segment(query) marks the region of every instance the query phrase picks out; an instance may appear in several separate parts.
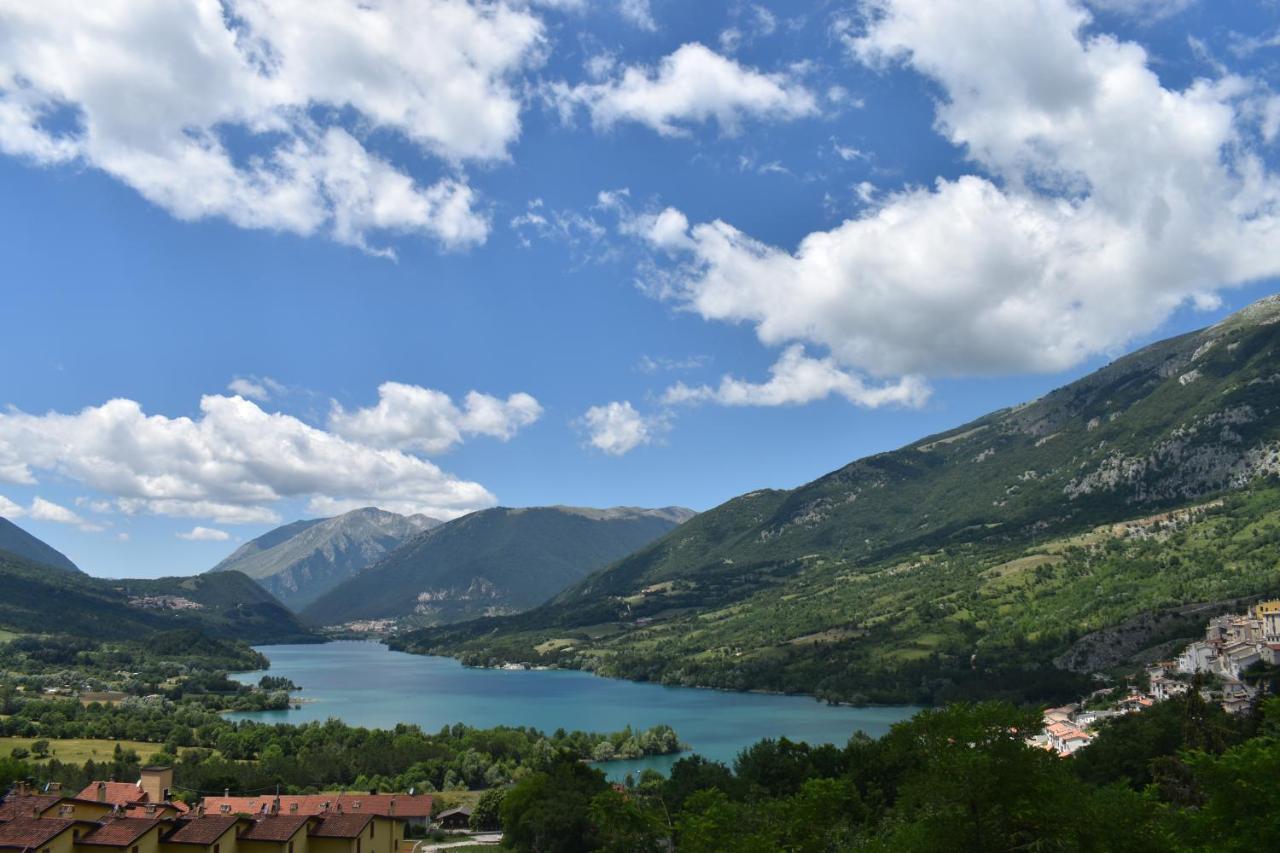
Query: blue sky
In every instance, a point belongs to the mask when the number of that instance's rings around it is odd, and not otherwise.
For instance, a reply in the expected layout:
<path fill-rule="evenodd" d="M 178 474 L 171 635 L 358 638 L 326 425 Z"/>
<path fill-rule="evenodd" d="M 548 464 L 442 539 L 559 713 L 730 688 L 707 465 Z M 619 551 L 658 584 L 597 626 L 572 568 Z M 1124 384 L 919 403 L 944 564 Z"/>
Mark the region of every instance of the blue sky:
<path fill-rule="evenodd" d="M 449 517 L 487 505 L 712 505 L 753 488 L 794 486 L 853 460 L 1039 395 L 1147 341 L 1201 326 L 1276 289 L 1280 178 L 1275 171 L 1280 109 L 1280 11 L 1273 3 L 1170 0 L 779 3 L 563 0 L 478 6 L 457 0 L 404 4 L 115 1 L 98 14 L 71 3 L 0 3 L 0 219 L 6 335 L 0 337 L 0 511 L 99 575 L 144 576 L 198 572 L 276 523 L 366 504 Z"/>

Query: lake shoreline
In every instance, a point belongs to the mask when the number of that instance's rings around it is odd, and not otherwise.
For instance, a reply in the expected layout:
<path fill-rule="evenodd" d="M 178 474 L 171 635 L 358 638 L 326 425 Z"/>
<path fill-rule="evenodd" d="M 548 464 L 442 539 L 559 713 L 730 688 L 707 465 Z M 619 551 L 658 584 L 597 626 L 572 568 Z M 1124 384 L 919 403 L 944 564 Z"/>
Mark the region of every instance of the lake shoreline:
<path fill-rule="evenodd" d="M 805 695 L 667 685 L 614 678 L 583 670 L 552 668 L 542 670 L 470 667 L 453 658 L 403 653 L 376 642 L 344 640 L 322 645 L 278 645 L 260 648 L 270 659 L 270 673 L 287 677 L 307 690 L 309 702 L 278 711 L 232 713 L 230 719 L 274 723 L 322 722 L 332 716 L 354 726 L 391 729 L 400 723 L 417 724 L 427 732 L 460 722 L 473 728 L 526 727 L 550 733 L 558 729 L 588 732 L 643 731 L 659 724 L 671 726 L 688 751 L 609 761 L 608 774 L 617 781 L 648 768 L 666 771 L 681 756 L 694 753 L 730 764 L 741 750 L 765 738 L 843 745 L 859 729 L 875 737 L 922 709 L 913 705 L 873 706 L 834 705 Z M 262 672 L 236 675 L 237 680 L 256 681 Z"/>
<path fill-rule="evenodd" d="M 591 669 L 556 665 L 533 665 L 518 661 L 511 661 L 490 665 L 468 664 L 453 655 L 442 653 L 431 654 L 391 648 L 384 637 L 369 636 L 364 638 L 332 638 L 324 640 L 321 644 L 354 642 L 375 644 L 399 653 L 430 658 L 444 658 L 456 661 L 464 668 L 482 671 L 529 672 L 577 672 L 605 679 L 631 683 L 683 689 L 704 690 L 735 694 L 809 698 L 818 703 L 834 707 L 877 709 L 897 708 L 905 706 L 930 707 L 912 702 L 892 703 L 859 703 L 821 698 L 807 692 L 788 692 L 755 688 L 743 690 L 700 684 L 673 684 L 628 678 L 603 674 Z M 254 647 L 260 649 L 269 648 L 273 645 L 292 645 L 288 644 L 266 644 Z"/>

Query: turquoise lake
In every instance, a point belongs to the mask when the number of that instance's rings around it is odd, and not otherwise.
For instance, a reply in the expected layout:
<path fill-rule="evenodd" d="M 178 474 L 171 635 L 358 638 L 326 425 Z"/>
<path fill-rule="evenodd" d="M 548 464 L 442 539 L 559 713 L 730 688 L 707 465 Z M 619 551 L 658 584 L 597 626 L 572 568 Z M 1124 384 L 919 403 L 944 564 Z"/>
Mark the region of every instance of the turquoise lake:
<path fill-rule="evenodd" d="M 920 709 L 907 706 L 857 708 L 827 705 L 808 698 L 672 687 L 604 678 L 577 671 L 514 671 L 466 668 L 453 659 L 404 654 L 371 642 L 337 642 L 320 645 L 282 645 L 258 647 L 271 660 L 270 674 L 289 678 L 302 687 L 300 708 L 281 711 L 237 713 L 229 717 L 275 723 L 300 723 L 336 717 L 354 726 L 389 728 L 400 722 L 415 723 L 430 732 L 458 721 L 474 727 L 527 726 L 551 732 L 557 729 L 611 732 L 624 728 L 643 729 L 666 722 L 694 752 L 730 764 L 741 749 L 763 738 L 785 736 L 795 740 L 843 745 L 857 729 L 876 737 Z M 679 756 L 664 756 L 602 765 L 614 780 L 649 766 L 664 772 Z M 267 671 L 236 674 L 239 681 L 255 684 Z"/>

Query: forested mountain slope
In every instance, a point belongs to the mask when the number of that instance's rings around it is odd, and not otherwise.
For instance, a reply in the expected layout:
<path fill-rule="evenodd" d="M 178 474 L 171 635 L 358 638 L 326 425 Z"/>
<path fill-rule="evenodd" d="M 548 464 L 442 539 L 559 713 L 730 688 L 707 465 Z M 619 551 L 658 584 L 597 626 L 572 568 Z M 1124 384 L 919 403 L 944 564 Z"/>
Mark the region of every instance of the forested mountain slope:
<path fill-rule="evenodd" d="M 236 571 L 191 577 L 132 580 L 94 578 L 81 573 L 52 572 L 44 565 L 0 552 L 0 629 L 26 634 L 62 634 L 101 640 L 144 640 L 154 632 L 193 628 L 208 636 L 241 640 L 253 643 L 305 641 L 314 639 L 289 611 L 248 577 Z"/>
<path fill-rule="evenodd" d="M 8 520 L 0 516 L 0 552 L 7 552 L 23 559 L 42 564 L 64 571 L 79 573 L 80 569 L 67 557 L 49 545 Z"/>
<path fill-rule="evenodd" d="M 1267 555 L 1280 494 L 1271 484 L 1280 464 L 1280 301 L 1273 296 L 1208 329 L 1154 344 L 1033 402 L 998 412 L 895 451 L 861 459 L 798 489 L 754 491 L 702 514 L 664 538 L 590 577 L 545 606 L 524 615 L 420 632 L 396 641 L 410 650 L 454 653 L 475 661 L 516 659 L 592 668 L 612 674 L 727 687 L 799 690 L 838 697 L 929 698 L 1012 666 L 1025 684 L 1059 675 L 1038 670 L 1085 633 L 1148 610 L 1204 599 L 1280 589 L 1280 571 Z M 1164 511 L 1199 506 L 1192 512 L 1150 521 Z"/>
<path fill-rule="evenodd" d="M 305 620 L 313 624 L 335 624 L 357 619 L 410 617 L 422 624 L 440 624 L 483 615 L 517 612 L 539 605 L 592 572 L 662 536 L 695 514 L 682 508 L 647 509 L 627 507 L 600 509 L 565 507 L 499 508 L 479 511 L 418 534 L 387 557 L 324 595 L 302 613 Z"/>

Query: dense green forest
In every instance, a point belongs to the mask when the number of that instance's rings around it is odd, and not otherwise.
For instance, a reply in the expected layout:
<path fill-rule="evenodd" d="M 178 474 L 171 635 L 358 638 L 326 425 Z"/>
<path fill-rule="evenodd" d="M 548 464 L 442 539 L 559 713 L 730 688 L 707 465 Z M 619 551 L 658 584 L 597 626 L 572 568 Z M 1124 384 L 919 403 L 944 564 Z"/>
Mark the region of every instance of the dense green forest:
<path fill-rule="evenodd" d="M 1233 719 L 1193 694 L 1105 727 L 1095 743 L 1070 760 L 1024 744 L 1023 733 L 1039 725 L 1038 713 L 1001 703 L 961 704 L 921 713 L 878 740 L 855 735 L 844 748 L 765 740 L 743 751 L 731 767 L 690 756 L 677 763 L 668 779 L 649 773 L 620 790 L 610 787 L 600 773 L 573 761 L 558 761 L 492 797 L 472 816 L 476 826 L 501 825 L 508 849 L 541 853 L 662 851 L 670 839 L 680 853 L 717 853 L 721 851 L 820 853 L 849 850 L 996 853 L 1000 851 L 1255 851 L 1274 849 L 1280 804 L 1280 700 L 1270 700 L 1259 713 Z"/>
<path fill-rule="evenodd" d="M 316 637 L 298 622 L 295 616 L 251 579 L 237 571 L 195 576 L 137 580 L 96 578 L 77 572 L 61 571 L 0 550 L 0 628 L 16 633 L 42 634 L 52 632 L 101 640 L 139 639 L 157 631 L 193 629 L 210 636 L 257 643 L 316 641 Z"/>
<path fill-rule="evenodd" d="M 625 730 L 609 734 L 559 731 L 548 734 L 529 728 L 505 727 L 478 730 L 458 723 L 430 734 L 413 725 L 400 725 L 390 731 L 349 726 L 337 720 L 300 725 L 271 725 L 245 721 L 235 723 L 195 702 L 177 703 L 162 699 L 132 700 L 116 707 L 28 698 L 9 690 L 0 694 L 0 736 L 50 739 L 84 738 L 154 742 L 157 750 L 149 757 L 120 753 L 110 767 L 69 765 L 54 761 L 10 769 L 10 780 L 27 776 L 63 783 L 68 789 L 108 775 L 123 779 L 136 775 L 138 762 L 173 764 L 177 789 L 187 796 L 224 791 L 247 792 L 281 789 L 292 794 L 339 788 L 424 791 L 485 788 L 505 784 L 562 754 L 581 760 L 674 753 L 682 749 L 677 734 L 667 725 L 643 731 Z"/>
<path fill-rule="evenodd" d="M 269 664 L 267 658 L 243 642 L 209 637 L 193 629 L 154 632 L 142 640 L 96 642 L 87 638 L 67 636 L 21 636 L 0 645 L 0 695 L 14 696 L 16 691 L 30 695 L 68 695 L 85 691 L 110 691 L 137 697 L 153 697 L 194 702 L 212 710 L 260 710 L 288 708 L 290 686 L 267 676 L 257 689 L 229 678 L 227 672 L 265 669 Z"/>
<path fill-rule="evenodd" d="M 231 722 L 193 704 L 131 702 L 115 708 L 4 695 L 0 734 L 54 738 L 85 737 L 159 741 L 157 752 L 146 757 L 118 748 L 111 760 L 83 765 L 0 756 L 0 787 L 18 780 L 58 782 L 73 790 L 98 777 L 135 778 L 143 761 L 173 763 L 178 795 L 192 801 L 202 794 L 280 790 L 293 793 L 339 788 L 419 791 L 485 789 L 472 817 L 474 828 L 502 828 L 506 849 L 544 853 L 662 851 L 673 841 L 677 851 L 946 851 L 1251 851 L 1271 849 L 1280 807 L 1280 699 L 1268 699 L 1249 713 L 1231 716 L 1193 692 L 1145 711 L 1106 722 L 1092 744 L 1069 759 L 1027 744 L 1025 736 L 1040 726 L 1040 711 L 999 702 L 961 703 L 922 712 L 876 740 L 856 732 L 844 747 L 765 739 L 742 751 L 731 767 L 693 755 L 676 762 L 668 778 L 649 770 L 617 787 L 586 763 L 607 743 L 610 750 L 671 751 L 677 744 L 671 729 L 598 735 L 505 728 L 479 730 L 456 724 L 431 735 L 411 725 L 384 732 L 350 727 L 336 721 L 294 727 Z"/>
<path fill-rule="evenodd" d="M 679 599 L 687 610 L 641 625 L 632 620 L 483 634 L 473 625 L 395 639 L 392 646 L 422 651 L 452 651 L 468 663 L 486 665 L 510 660 L 591 669 L 607 675 L 677 684 L 808 693 L 840 701 L 930 703 L 989 697 L 1052 702 L 1072 698 L 1087 688 L 1087 673 L 1122 663 L 1133 666 L 1142 651 L 1199 635 L 1211 606 L 1190 619 L 1175 618 L 1176 610 L 1191 602 L 1232 602 L 1241 597 L 1273 595 L 1280 589 L 1280 486 L 1261 482 L 1252 488 L 1178 512 L 1159 514 L 1025 545 L 961 543 L 862 568 L 818 560 L 784 584 L 727 607 L 708 610 L 695 605 L 700 588 L 671 585 L 656 595 Z M 1129 632 L 1127 660 L 1097 661 L 1082 653 L 1074 673 L 1054 666 L 1053 661 L 1078 646 L 1087 647 L 1089 633 L 1123 622 L 1134 614 L 1154 614 Z"/>

